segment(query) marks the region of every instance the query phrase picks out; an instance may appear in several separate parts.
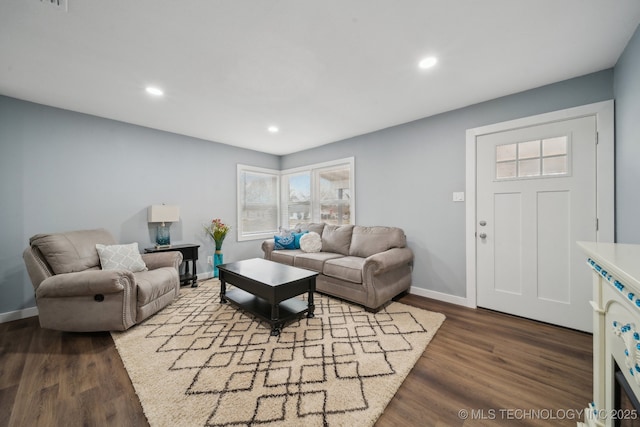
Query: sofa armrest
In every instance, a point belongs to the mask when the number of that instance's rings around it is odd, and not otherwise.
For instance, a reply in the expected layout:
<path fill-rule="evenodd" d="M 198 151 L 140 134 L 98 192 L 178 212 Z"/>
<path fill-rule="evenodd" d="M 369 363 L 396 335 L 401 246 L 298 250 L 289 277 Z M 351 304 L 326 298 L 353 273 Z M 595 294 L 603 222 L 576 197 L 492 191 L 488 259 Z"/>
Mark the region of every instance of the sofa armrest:
<path fill-rule="evenodd" d="M 132 272 L 124 270 L 88 270 L 80 272 L 68 273 L 55 275 L 44 280 L 36 290 L 36 298 L 50 298 L 83 296 L 99 294 L 111 294 L 123 292 L 127 288 L 131 291 L 135 285 L 135 280 Z"/>
<path fill-rule="evenodd" d="M 271 258 L 271 254 L 273 251 L 275 246 L 275 242 L 274 239 L 268 239 L 263 241 L 262 246 L 261 246 L 264 253 L 264 259 L 270 260 Z"/>
<path fill-rule="evenodd" d="M 30 246 L 24 250 L 23 257 L 27 271 L 32 283 L 34 290 L 47 278 L 53 276 L 54 274 L 51 269 L 47 264 L 37 247 L 32 247 Z"/>
<path fill-rule="evenodd" d="M 370 269 L 373 275 L 378 275 L 408 264 L 411 265 L 414 258 L 413 252 L 409 248 L 406 247 L 402 248 L 394 248 L 372 255 L 365 259 L 363 270 L 367 273 Z"/>
<path fill-rule="evenodd" d="M 152 270 L 163 267 L 172 267 L 179 271 L 180 265 L 182 263 L 183 257 L 182 253 L 178 251 L 166 251 L 164 252 L 146 253 L 142 254 L 142 258 L 146 265 L 149 270 Z"/>

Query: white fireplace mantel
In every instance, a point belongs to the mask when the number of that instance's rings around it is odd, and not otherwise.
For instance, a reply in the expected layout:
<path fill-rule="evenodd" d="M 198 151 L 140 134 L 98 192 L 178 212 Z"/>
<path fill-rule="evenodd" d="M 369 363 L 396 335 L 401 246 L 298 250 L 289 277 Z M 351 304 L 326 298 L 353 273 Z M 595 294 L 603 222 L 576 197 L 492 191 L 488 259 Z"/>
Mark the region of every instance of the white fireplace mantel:
<path fill-rule="evenodd" d="M 589 426 L 613 426 L 616 417 L 629 414 L 623 414 L 615 408 L 614 393 L 615 383 L 614 376 L 615 363 L 619 366 L 636 397 L 640 397 L 640 245 L 587 242 L 577 242 L 587 256 L 587 264 L 593 271 L 593 299 L 591 303 L 593 310 L 593 402 L 590 403 L 585 416 L 585 423 Z"/>

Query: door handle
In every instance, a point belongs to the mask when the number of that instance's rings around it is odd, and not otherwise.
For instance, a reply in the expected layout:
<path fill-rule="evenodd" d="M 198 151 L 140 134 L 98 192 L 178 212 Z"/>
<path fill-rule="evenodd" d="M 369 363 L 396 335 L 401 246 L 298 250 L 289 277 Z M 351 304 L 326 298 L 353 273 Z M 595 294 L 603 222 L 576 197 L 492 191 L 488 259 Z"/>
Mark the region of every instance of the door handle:
<path fill-rule="evenodd" d="M 480 233 L 479 236 L 481 239 L 485 239 L 487 236 L 487 234 L 485 233 Z"/>

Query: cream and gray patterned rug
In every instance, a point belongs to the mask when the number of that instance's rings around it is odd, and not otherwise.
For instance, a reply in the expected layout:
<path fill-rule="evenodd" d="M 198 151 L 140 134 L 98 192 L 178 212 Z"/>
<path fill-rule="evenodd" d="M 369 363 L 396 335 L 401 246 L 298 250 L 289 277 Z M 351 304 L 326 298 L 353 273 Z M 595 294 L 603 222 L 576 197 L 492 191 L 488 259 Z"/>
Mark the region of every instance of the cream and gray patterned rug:
<path fill-rule="evenodd" d="M 183 288 L 179 298 L 160 312 L 125 332 L 113 332 L 112 336 L 151 426 L 266 426 L 372 426 L 383 411 L 444 320 L 444 315 L 393 302 L 375 315 L 357 306 L 316 293 L 315 318 L 304 318 L 285 325 L 280 336 L 270 336 L 270 326 L 230 305 L 219 303 L 219 282 L 215 279 L 201 283 L 198 288 Z"/>

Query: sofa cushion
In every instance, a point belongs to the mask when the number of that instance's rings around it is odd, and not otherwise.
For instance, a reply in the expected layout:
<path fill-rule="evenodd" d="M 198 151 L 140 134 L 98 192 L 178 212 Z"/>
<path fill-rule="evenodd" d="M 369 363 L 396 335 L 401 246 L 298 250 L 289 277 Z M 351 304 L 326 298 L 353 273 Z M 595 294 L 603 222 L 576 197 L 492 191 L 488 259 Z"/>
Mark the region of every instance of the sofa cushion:
<path fill-rule="evenodd" d="M 279 231 L 278 234 L 281 235 L 289 234 L 302 231 L 301 230 L 300 227 L 296 226 L 295 228 L 289 229 L 283 227 L 279 227 Z"/>
<path fill-rule="evenodd" d="M 138 272 L 134 274 L 137 286 L 137 307 L 143 306 L 170 292 L 176 292 L 176 281 L 177 270 L 172 267 L 163 267 L 157 269 Z"/>
<path fill-rule="evenodd" d="M 292 250 L 274 250 L 271 254 L 271 261 L 272 261 L 292 266 L 294 265 L 294 260 L 297 255 L 303 253 L 303 251 L 298 249 Z"/>
<path fill-rule="evenodd" d="M 349 250 L 351 243 L 352 233 L 354 226 L 352 225 L 326 225 L 322 233 L 322 250 L 325 252 L 329 252 L 338 253 L 344 255 L 349 255 Z"/>
<path fill-rule="evenodd" d="M 324 223 L 300 223 L 296 225 L 296 228 L 298 228 L 302 231 L 306 231 L 318 233 L 320 235 L 322 235 L 324 228 L 326 224 Z"/>
<path fill-rule="evenodd" d="M 353 230 L 350 248 L 348 255 L 366 258 L 377 253 L 380 253 L 392 248 L 400 248 L 406 246 L 406 238 L 402 229 L 395 227 L 391 227 L 375 226 L 371 227 L 355 226 Z"/>
<path fill-rule="evenodd" d="M 294 262 L 294 266 L 311 270 L 316 271 L 321 273 L 323 269 L 324 262 L 330 259 L 339 258 L 343 257 L 343 255 L 335 253 L 323 252 L 319 252 L 317 253 L 301 253 L 296 256 Z"/>
<path fill-rule="evenodd" d="M 324 275 L 347 281 L 354 283 L 362 283 L 362 270 L 365 259 L 366 258 L 349 256 L 327 260 L 324 264 L 322 272 Z"/>
<path fill-rule="evenodd" d="M 30 239 L 30 245 L 37 248 L 40 251 L 55 274 L 59 274 L 83 271 L 92 268 L 96 268 L 100 266 L 100 261 L 95 245 L 100 244 L 109 245 L 117 243 L 110 233 L 104 229 L 96 229 L 94 230 L 85 230 L 48 234 L 37 234 Z"/>
<path fill-rule="evenodd" d="M 147 268 L 139 252 L 138 243 L 135 242 L 130 244 L 116 245 L 110 245 L 96 244 L 95 247 L 99 256 L 101 266 L 103 270 L 117 270 L 122 269 L 134 272 L 145 271 Z"/>

